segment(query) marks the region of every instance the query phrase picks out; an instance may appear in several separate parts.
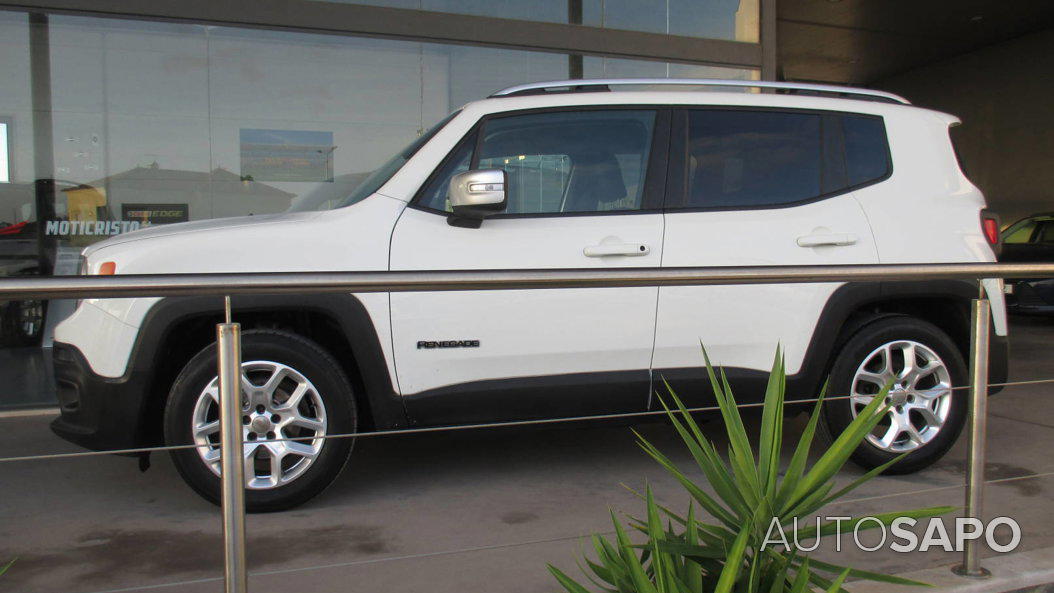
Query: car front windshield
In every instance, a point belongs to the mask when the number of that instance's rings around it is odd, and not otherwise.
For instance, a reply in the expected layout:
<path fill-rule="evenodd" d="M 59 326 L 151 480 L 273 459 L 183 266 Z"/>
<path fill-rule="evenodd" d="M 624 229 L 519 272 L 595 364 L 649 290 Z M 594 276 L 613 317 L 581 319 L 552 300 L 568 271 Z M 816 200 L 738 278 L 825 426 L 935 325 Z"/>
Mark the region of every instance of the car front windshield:
<path fill-rule="evenodd" d="M 356 203 L 373 194 L 391 178 L 425 144 L 461 111 L 455 111 L 413 141 L 393 157 L 372 172 L 347 174 L 336 176 L 331 183 L 324 183 L 294 200 L 288 211 L 292 212 L 326 210 L 348 206 Z"/>

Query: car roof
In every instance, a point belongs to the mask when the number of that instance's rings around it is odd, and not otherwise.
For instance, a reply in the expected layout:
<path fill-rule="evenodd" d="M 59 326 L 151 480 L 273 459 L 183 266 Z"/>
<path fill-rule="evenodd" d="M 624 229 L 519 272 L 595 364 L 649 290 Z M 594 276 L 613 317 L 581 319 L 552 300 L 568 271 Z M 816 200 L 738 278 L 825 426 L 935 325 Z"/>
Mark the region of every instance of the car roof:
<path fill-rule="evenodd" d="M 493 93 L 487 98 L 558 93 L 610 92 L 636 86 L 658 88 L 671 86 L 705 88 L 747 88 L 756 90 L 771 89 L 784 94 L 803 94 L 829 96 L 904 104 L 911 104 L 904 97 L 888 92 L 863 88 L 822 84 L 773 81 L 727 79 L 662 78 L 617 78 L 615 79 L 576 79 L 531 83 L 512 86 Z"/>
<path fill-rule="evenodd" d="M 471 102 L 463 106 L 464 113 L 476 117 L 503 112 L 566 107 L 651 105 L 658 106 L 698 106 L 780 108 L 846 112 L 895 117 L 928 114 L 939 118 L 947 125 L 957 125 L 961 121 L 953 115 L 905 104 L 837 97 L 749 92 L 730 92 L 726 90 L 615 90 L 608 92 L 580 92 L 533 94 L 492 97 Z"/>

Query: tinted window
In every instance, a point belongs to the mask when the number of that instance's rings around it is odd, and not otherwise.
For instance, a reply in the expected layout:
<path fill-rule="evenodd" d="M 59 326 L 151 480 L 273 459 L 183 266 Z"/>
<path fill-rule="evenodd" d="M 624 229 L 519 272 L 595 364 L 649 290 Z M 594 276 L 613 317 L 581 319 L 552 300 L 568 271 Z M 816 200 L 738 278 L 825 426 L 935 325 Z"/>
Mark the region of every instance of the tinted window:
<path fill-rule="evenodd" d="M 889 154 L 884 125 L 881 118 L 865 116 L 848 115 L 843 117 L 843 123 L 846 167 L 849 185 L 855 186 L 884 177 L 889 171 Z"/>
<path fill-rule="evenodd" d="M 473 142 L 465 142 L 434 177 L 419 199 L 422 205 L 433 209 L 449 211 L 447 193 L 450 179 L 455 173 L 467 169 L 471 161 L 474 169 L 504 169 L 508 176 L 509 194 L 507 214 L 546 214 L 632 210 L 641 208 L 645 177 L 656 113 L 650 110 L 603 110 L 542 113 L 492 118 L 483 124 L 479 155 L 472 155 Z"/>
<path fill-rule="evenodd" d="M 1044 221 L 1039 224 L 1038 231 L 1034 237 L 1033 242 L 1049 244 L 1054 242 L 1054 221 Z"/>
<path fill-rule="evenodd" d="M 1002 242 L 1005 244 L 1020 244 L 1029 242 L 1035 230 L 1036 222 L 1034 219 L 1025 219 L 1017 222 L 1002 231 Z"/>
<path fill-rule="evenodd" d="M 821 128 L 819 115 L 798 113 L 700 110 L 689 113 L 687 178 L 688 184 L 687 207 L 731 207 L 777 205 L 809 199 L 821 195 Z"/>

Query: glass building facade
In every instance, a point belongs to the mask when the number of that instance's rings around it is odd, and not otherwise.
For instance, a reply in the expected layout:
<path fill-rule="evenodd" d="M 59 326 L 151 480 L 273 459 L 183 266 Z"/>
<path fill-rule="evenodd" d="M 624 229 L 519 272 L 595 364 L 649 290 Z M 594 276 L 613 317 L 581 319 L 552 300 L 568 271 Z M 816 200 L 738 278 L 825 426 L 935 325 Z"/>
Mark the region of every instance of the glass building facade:
<path fill-rule="evenodd" d="M 79 250 L 106 237 L 151 225 L 320 207 L 340 200 L 388 157 L 459 106 L 510 85 L 543 80 L 608 77 L 678 77 L 756 79 L 762 77 L 760 58 L 731 64 L 728 55 L 760 56 L 760 0 L 543 0 L 536 2 L 457 0 L 364 0 L 357 4 L 290 0 L 302 18 L 325 20 L 332 10 L 355 10 L 381 24 L 363 33 L 266 24 L 267 15 L 257 15 L 261 26 L 217 24 L 215 15 L 145 15 L 138 3 L 128 2 L 128 15 L 100 15 L 43 4 L 38 10 L 0 8 L 0 180 L 0 276 L 76 274 Z M 37 349 L 50 343 L 49 329 L 71 310 L 72 303 L 21 301 L 0 304 L 2 349 Z M 503 27 L 531 39 L 535 26 L 541 47 L 501 46 L 490 27 Z M 431 30 L 429 22 L 459 24 L 468 19 L 467 29 L 483 31 L 479 40 Z M 702 48 L 688 60 L 674 50 L 663 60 L 665 47 Z M 419 38 L 407 34 L 401 15 L 418 19 Z M 721 50 L 711 57 L 706 42 Z"/>

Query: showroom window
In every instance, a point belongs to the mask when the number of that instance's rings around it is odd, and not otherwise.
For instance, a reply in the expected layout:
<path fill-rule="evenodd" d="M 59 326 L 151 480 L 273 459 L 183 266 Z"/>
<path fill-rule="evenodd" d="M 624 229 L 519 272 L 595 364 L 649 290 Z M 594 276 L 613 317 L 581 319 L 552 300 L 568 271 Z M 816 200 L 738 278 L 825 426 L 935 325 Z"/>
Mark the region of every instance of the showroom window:
<path fill-rule="evenodd" d="M 0 183 L 9 183 L 11 179 L 10 169 L 11 167 L 10 157 L 12 152 L 10 144 L 11 139 L 10 130 L 12 118 L 0 116 Z"/>
<path fill-rule="evenodd" d="M 530 2 L 519 0 L 347 0 L 352 3 L 441 12 L 545 22 L 582 24 L 587 26 L 757 43 L 759 39 L 759 0 L 534 0 Z"/>
<path fill-rule="evenodd" d="M 37 14 L 4 10 L 0 16 L 0 148 L 0 276 L 76 274 L 81 249 L 115 235 L 144 227 L 198 220 L 340 207 L 367 195 L 400 160 L 389 160 L 452 112 L 501 88 L 532 81 L 567 79 L 571 73 L 568 55 L 560 53 L 251 28 L 57 14 Z M 635 76 L 757 78 L 758 70 L 582 55 L 580 72 L 587 77 Z M 50 343 L 49 329 L 72 311 L 73 301 L 25 302 L 0 308 L 0 346 Z M 567 154 L 539 153 L 519 162 L 516 212 L 554 208 L 553 202 L 537 200 L 539 188 L 571 184 Z M 528 3 L 505 6 L 480 3 L 456 5 L 503 18 L 558 18 Z M 639 181 L 628 167 L 622 173 L 627 190 Z M 446 11 L 457 8 L 451 4 L 407 7 Z M 618 197 L 605 207 L 621 207 Z M 33 323 L 15 322 L 32 315 Z"/>

